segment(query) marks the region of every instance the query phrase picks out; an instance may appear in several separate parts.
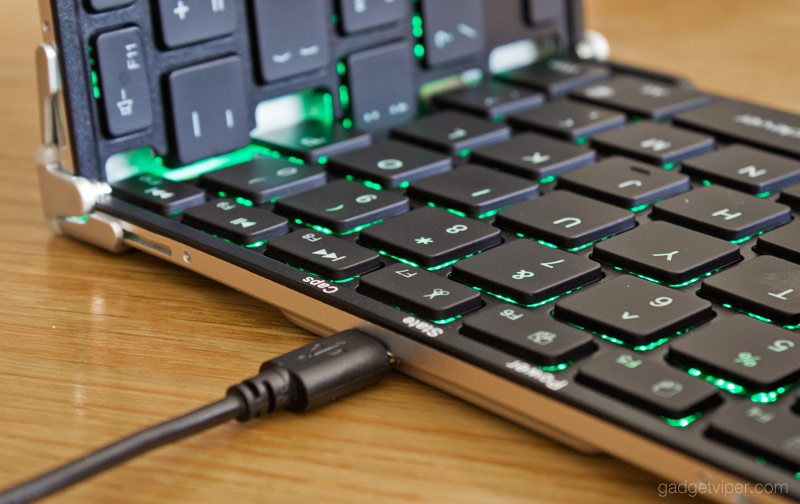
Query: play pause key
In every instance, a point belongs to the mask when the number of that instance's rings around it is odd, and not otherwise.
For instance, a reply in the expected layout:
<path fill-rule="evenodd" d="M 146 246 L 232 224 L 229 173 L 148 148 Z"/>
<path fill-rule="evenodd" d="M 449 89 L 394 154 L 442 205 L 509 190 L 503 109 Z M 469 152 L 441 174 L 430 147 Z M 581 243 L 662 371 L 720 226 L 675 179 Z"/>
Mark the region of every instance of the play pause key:
<path fill-rule="evenodd" d="M 265 254 L 273 258 L 290 264 L 328 279 L 336 281 L 351 278 L 379 268 L 381 263 L 378 253 L 359 246 L 349 241 L 307 229 L 302 229 L 290 234 L 270 240 Z"/>

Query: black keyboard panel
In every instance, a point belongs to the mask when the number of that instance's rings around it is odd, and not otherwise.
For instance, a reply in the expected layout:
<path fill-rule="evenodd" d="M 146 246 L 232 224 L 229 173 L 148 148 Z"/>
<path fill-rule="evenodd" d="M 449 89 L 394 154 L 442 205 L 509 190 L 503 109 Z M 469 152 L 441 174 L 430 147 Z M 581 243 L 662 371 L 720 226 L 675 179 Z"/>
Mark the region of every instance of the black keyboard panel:
<path fill-rule="evenodd" d="M 63 55 L 83 64 L 67 68 L 71 121 L 94 125 L 74 129 L 79 173 L 92 177 L 109 156 L 147 145 L 174 166 L 192 163 L 251 144 L 259 155 L 178 183 L 144 174 L 112 183 L 113 193 L 99 209 L 211 253 L 256 273 L 733 472 L 758 481 L 791 481 L 794 496 L 800 495 L 798 386 L 800 353 L 800 243 L 791 232 L 799 215 L 798 154 L 798 117 L 699 93 L 682 81 L 640 71 L 558 57 L 490 79 L 485 64 L 488 48 L 522 37 L 542 37 L 569 27 L 537 20 L 549 16 L 544 2 L 473 1 L 456 16 L 446 15 L 460 2 L 421 0 L 398 10 L 380 4 L 319 1 L 314 20 L 265 0 L 254 7 L 240 0 L 55 1 L 63 22 L 79 21 L 78 41 Z M 249 138 L 258 102 L 308 88 L 330 92 L 336 123 L 311 121 Z M 485 71 L 483 87 L 441 96 L 417 110 L 420 84 L 474 67 Z M 500 26 L 487 15 L 489 5 L 520 10 L 519 25 Z M 355 93 L 346 108 L 338 89 L 344 83 Z M 762 328 L 764 337 L 747 339 L 746 327 Z"/>

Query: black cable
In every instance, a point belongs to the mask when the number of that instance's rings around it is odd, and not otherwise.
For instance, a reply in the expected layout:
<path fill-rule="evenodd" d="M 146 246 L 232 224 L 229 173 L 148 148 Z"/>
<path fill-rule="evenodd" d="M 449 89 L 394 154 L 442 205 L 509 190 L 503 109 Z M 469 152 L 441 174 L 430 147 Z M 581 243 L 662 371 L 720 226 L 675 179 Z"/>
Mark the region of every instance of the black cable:
<path fill-rule="evenodd" d="M 223 399 L 174 419 L 146 429 L 99 449 L 80 458 L 0 493 L 0 504 L 24 504 L 37 500 L 122 463 L 140 454 L 234 419 L 243 422 L 255 419 L 280 409 L 306 411 L 377 382 L 391 367 L 393 360 L 381 343 L 357 331 L 345 331 L 318 341 L 263 364 L 260 374 L 228 389 L 227 396 Z"/>

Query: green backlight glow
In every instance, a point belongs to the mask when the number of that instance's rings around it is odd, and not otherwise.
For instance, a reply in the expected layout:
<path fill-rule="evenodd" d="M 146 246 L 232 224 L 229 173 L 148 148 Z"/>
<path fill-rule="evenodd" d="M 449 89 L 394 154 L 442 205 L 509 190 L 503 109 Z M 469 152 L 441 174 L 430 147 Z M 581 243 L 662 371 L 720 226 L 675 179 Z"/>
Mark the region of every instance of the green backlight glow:
<path fill-rule="evenodd" d="M 99 82 L 97 73 L 94 69 L 91 72 L 91 79 L 93 87 L 93 95 L 95 99 L 100 99 L 101 95 L 101 92 L 99 86 Z"/>
<path fill-rule="evenodd" d="M 351 119 L 349 118 L 344 118 L 342 121 L 342 126 L 347 129 L 348 129 L 352 128 L 353 124 Z"/>
<path fill-rule="evenodd" d="M 557 177 L 555 176 L 548 176 L 538 181 L 539 184 L 545 184 L 550 183 L 556 181 Z"/>
<path fill-rule="evenodd" d="M 404 189 L 409 187 L 410 185 L 410 181 L 404 181 L 402 182 L 396 187 Z"/>
<path fill-rule="evenodd" d="M 374 182 L 357 178 L 351 175 L 345 175 L 345 180 L 352 181 L 360 183 L 369 188 L 375 190 L 379 191 L 383 189 L 382 185 Z"/>
<path fill-rule="evenodd" d="M 702 416 L 701 413 L 697 413 L 681 418 L 677 419 L 673 419 L 662 416 L 661 418 L 669 425 L 673 427 L 678 427 L 683 428 L 687 427 L 697 420 Z"/>
<path fill-rule="evenodd" d="M 525 235 L 521 233 L 515 233 L 519 237 L 533 240 L 542 245 L 552 248 L 565 250 L 570 252 L 574 252 L 582 250 L 592 246 L 596 243 L 600 241 L 604 241 L 611 238 L 616 235 L 611 235 L 602 239 L 582 245 L 577 247 L 569 248 L 562 248 L 556 245 L 546 241 L 542 240 L 536 240 Z"/>
<path fill-rule="evenodd" d="M 435 266 L 429 267 L 424 268 L 418 264 L 414 262 L 392 254 L 386 251 L 382 250 L 376 250 L 381 254 L 413 267 L 424 269 L 428 271 L 436 271 L 452 265 L 460 261 L 481 253 L 480 251 L 472 254 L 467 255 L 463 257 L 448 261 L 444 263 Z"/>
<path fill-rule="evenodd" d="M 235 197 L 235 202 L 241 205 L 249 207 L 254 205 L 254 204 L 251 200 L 241 197 Z M 228 197 L 227 193 L 223 191 L 220 191 L 217 193 L 219 197 L 223 198 L 227 198 Z"/>
<path fill-rule="evenodd" d="M 509 207 L 510 205 L 498 209 L 492 210 L 476 216 L 471 216 L 463 212 L 445 207 L 443 207 L 431 202 L 427 202 L 428 206 L 436 208 L 440 208 L 448 212 L 461 217 L 475 219 L 482 219 L 490 217 L 495 215 L 501 211 Z"/>
<path fill-rule="evenodd" d="M 414 55 L 419 59 L 423 58 L 425 53 L 425 49 L 423 45 L 421 44 L 416 44 L 414 47 Z"/>
<path fill-rule="evenodd" d="M 310 224 L 305 222 L 300 219 L 294 219 L 294 222 L 299 225 L 305 226 L 320 232 L 324 234 L 332 235 L 343 236 L 359 232 L 364 229 L 376 224 L 383 222 L 383 219 L 359 226 L 351 230 L 343 232 L 335 232 L 328 228 L 322 226 Z"/>
<path fill-rule="evenodd" d="M 592 334 L 612 343 L 627 347 L 637 351 L 648 351 L 656 348 L 668 342 L 674 337 L 685 333 L 691 330 L 693 328 L 688 328 L 682 331 L 677 331 L 674 335 L 657 340 L 646 345 L 631 345 L 617 338 L 595 331 L 588 331 Z M 583 331 L 587 331 L 587 329 L 579 325 L 569 322 L 566 323 Z"/>
<path fill-rule="evenodd" d="M 584 145 L 590 140 L 586 137 L 580 137 L 575 139 L 575 143 L 578 145 Z"/>
<path fill-rule="evenodd" d="M 573 360 L 565 363 L 561 363 L 553 366 L 536 366 L 541 370 L 549 372 L 561 371 L 566 369 L 573 364 Z"/>
<path fill-rule="evenodd" d="M 681 283 L 675 284 L 668 284 L 662 281 L 624 269 L 619 267 L 612 266 L 617 270 L 640 278 L 651 282 L 668 286 L 668 287 L 677 288 L 683 287 L 689 285 L 712 275 L 719 272 L 721 269 L 714 270 L 706 273 L 700 276 L 686 281 Z"/>
<path fill-rule="evenodd" d="M 773 322 L 773 320 L 745 310 L 737 308 L 730 304 L 724 303 L 723 302 L 722 306 L 729 309 L 734 310 L 747 315 L 761 321 L 772 324 L 781 325 Z M 800 329 L 800 324 L 795 325 L 783 325 L 783 327 L 790 330 L 795 330 Z"/>
<path fill-rule="evenodd" d="M 419 14 L 415 14 L 412 18 L 412 32 L 414 37 L 420 39 L 423 35 L 423 22 L 421 17 Z"/>
<path fill-rule="evenodd" d="M 463 149 L 465 150 L 461 150 L 458 154 L 458 156 L 464 158 L 464 157 L 468 157 L 470 154 L 470 149 Z"/>
<path fill-rule="evenodd" d="M 771 193 L 769 192 L 763 192 L 755 195 L 756 197 L 761 198 L 765 198 L 769 196 L 770 196 Z"/>
<path fill-rule="evenodd" d="M 337 63 L 337 71 L 338 75 L 343 76 L 347 73 L 347 69 L 345 64 L 342 60 Z"/>
<path fill-rule="evenodd" d="M 670 163 L 666 163 L 662 165 L 662 168 L 666 170 L 670 170 L 674 168 L 674 167 L 678 164 L 674 162 Z"/>
<path fill-rule="evenodd" d="M 650 204 L 643 204 L 638 206 L 630 208 L 630 211 L 635 213 L 646 209 L 650 207 Z"/>
<path fill-rule="evenodd" d="M 350 99 L 349 90 L 346 85 L 343 84 L 339 86 L 339 90 L 340 102 L 343 109 L 349 110 L 350 104 Z"/>
<path fill-rule="evenodd" d="M 328 160 L 328 157 L 324 156 L 320 156 L 317 160 L 316 162 L 321 165 L 327 164 Z"/>
<path fill-rule="evenodd" d="M 328 282 L 338 284 L 346 283 L 354 280 L 360 277 L 362 275 L 359 275 L 345 279 L 341 280 L 334 280 L 328 279 L 317 274 L 300 267 L 295 266 L 290 263 L 286 263 L 286 264 L 306 273 L 313 276 L 324 279 Z"/>
<path fill-rule="evenodd" d="M 580 287 L 574 289 L 533 304 L 525 304 L 517 301 L 509 297 L 491 292 L 479 287 L 470 285 L 474 289 L 480 291 L 504 301 L 528 308 L 534 308 L 539 307 L 556 300 L 580 289 Z"/>
<path fill-rule="evenodd" d="M 711 186 L 712 184 L 712 182 L 704 179 L 705 180 L 701 180 L 701 184 L 704 186 Z"/>
<path fill-rule="evenodd" d="M 771 391 L 761 392 L 757 392 L 751 391 L 736 383 L 705 373 L 701 370 L 696 368 L 677 366 L 683 369 L 691 376 L 703 379 L 719 388 L 735 395 L 748 396 L 752 402 L 761 403 L 772 403 L 788 391 L 797 387 L 800 383 L 800 381 Z"/>

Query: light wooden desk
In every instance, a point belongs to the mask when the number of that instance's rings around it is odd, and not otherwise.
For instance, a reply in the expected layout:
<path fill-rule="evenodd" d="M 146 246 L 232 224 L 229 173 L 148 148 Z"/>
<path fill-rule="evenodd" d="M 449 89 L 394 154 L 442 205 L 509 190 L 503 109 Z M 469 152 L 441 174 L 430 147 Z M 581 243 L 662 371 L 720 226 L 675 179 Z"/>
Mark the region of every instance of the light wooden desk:
<path fill-rule="evenodd" d="M 313 337 L 288 323 L 274 308 L 138 252 L 120 258 L 71 240 L 52 236 L 42 224 L 33 160 L 38 137 L 32 55 L 39 36 L 35 1 L 5 0 L 0 21 L 0 309 L 0 487 L 4 487 L 129 433 L 220 398 L 228 385 L 254 373 L 260 362 L 310 341 Z M 660 502 L 656 491 L 659 480 L 614 459 L 583 456 L 398 374 L 375 388 L 307 416 L 285 415 L 247 427 L 231 424 L 145 456 L 65 492 L 51 501 L 83 503 L 208 502 L 467 502 Z M 587 0 L 587 24 L 609 36 L 614 58 L 687 75 L 700 87 L 800 112 L 800 36 L 800 8 L 796 1 L 706 0 L 655 2 L 648 0 Z"/>

